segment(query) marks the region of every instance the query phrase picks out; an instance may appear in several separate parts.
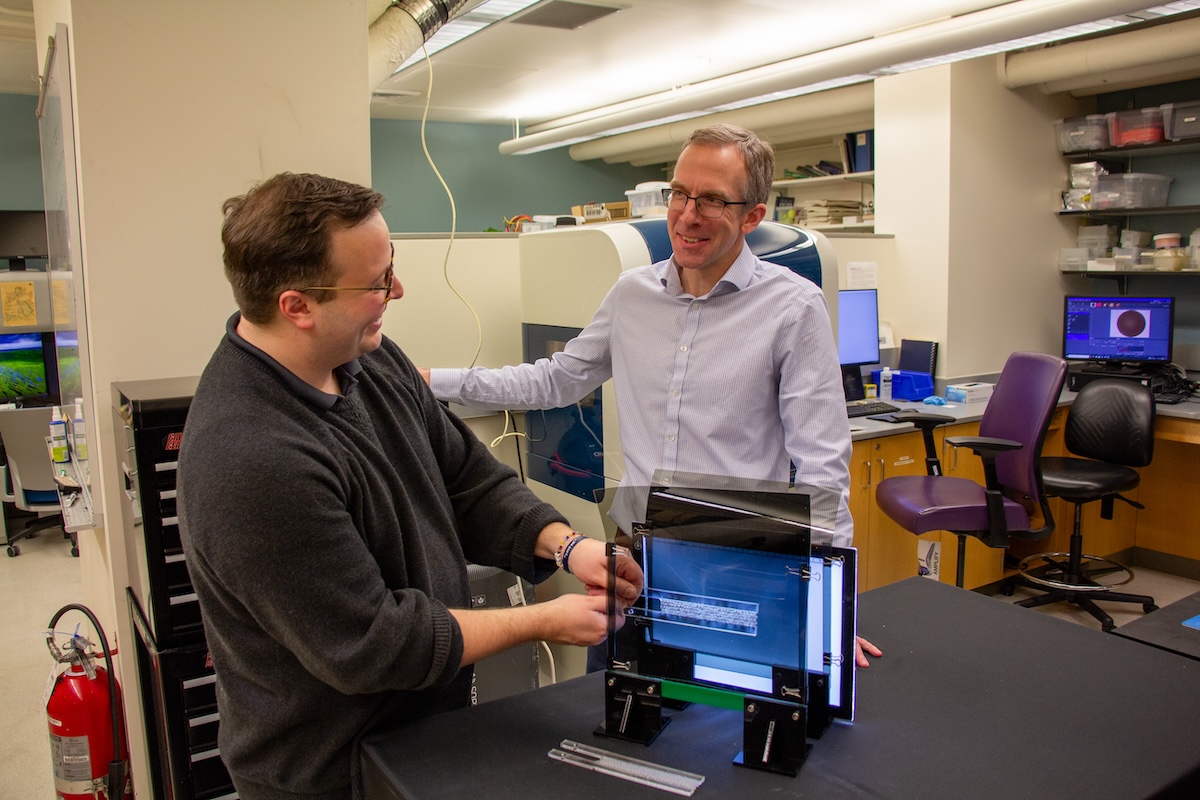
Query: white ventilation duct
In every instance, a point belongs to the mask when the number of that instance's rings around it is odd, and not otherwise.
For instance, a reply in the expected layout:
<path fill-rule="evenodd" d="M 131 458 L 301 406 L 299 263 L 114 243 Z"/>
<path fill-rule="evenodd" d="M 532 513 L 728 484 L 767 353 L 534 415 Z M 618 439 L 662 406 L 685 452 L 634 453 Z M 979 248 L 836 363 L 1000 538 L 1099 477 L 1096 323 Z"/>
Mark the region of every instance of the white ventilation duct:
<path fill-rule="evenodd" d="M 447 22 L 462 13 L 469 4 L 469 0 L 397 0 L 393 3 L 386 0 L 370 0 L 368 11 L 370 23 L 369 32 L 369 91 L 375 90 L 405 61 L 421 48 L 423 44 Z"/>
<path fill-rule="evenodd" d="M 872 84 L 864 83 L 683 121 L 572 145 L 569 151 L 572 160 L 581 161 L 602 158 L 611 163 L 628 161 L 632 162 L 657 163 L 674 159 L 687 136 L 695 129 L 720 122 L 728 122 L 752 129 L 769 140 L 792 142 L 817 139 L 873 126 L 874 89 Z"/>
<path fill-rule="evenodd" d="M 1037 85 L 1047 94 L 1068 92 L 1078 96 L 1186 79 L 1200 76 L 1200 17 L 1158 24 L 1154 26 L 1083 41 L 1066 43 L 1037 50 L 1005 54 L 998 62 L 1001 82 L 1009 88 Z"/>
<path fill-rule="evenodd" d="M 609 129 L 650 122 L 656 119 L 709 109 L 749 98 L 887 68 L 892 65 L 929 58 L 1011 40 L 1144 9 L 1147 0 L 1015 0 L 997 7 L 954 17 L 803 56 L 694 85 L 685 92 L 669 92 L 644 99 L 647 103 L 632 109 L 626 105 L 618 112 L 559 126 L 552 122 L 540 126 L 537 132 L 500 143 L 501 154 L 524 153 L 597 136 Z"/>

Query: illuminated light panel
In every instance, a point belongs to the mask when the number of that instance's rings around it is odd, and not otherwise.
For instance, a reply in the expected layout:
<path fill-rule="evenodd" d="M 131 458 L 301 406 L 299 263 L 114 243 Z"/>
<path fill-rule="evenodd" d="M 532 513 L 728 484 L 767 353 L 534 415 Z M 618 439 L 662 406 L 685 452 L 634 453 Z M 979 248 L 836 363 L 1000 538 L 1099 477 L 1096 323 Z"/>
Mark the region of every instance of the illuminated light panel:
<path fill-rule="evenodd" d="M 424 49 L 413 54 L 392 73 L 393 76 L 424 60 L 426 51 L 430 56 L 486 28 L 535 4 L 538 0 L 488 0 L 470 11 L 448 21 L 426 41 Z"/>
<path fill-rule="evenodd" d="M 863 74 L 848 76 L 798 87 L 794 89 L 757 96 L 721 105 L 630 124 L 516 151 L 520 153 L 533 153 L 667 124 L 725 111 L 730 111 L 853 84 L 866 82 L 878 77 L 995 54 L 1102 32 L 1149 20 L 1160 19 L 1200 9 L 1200 0 L 1182 0 L 1131 13 L 1079 24 L 1003 42 L 888 66 Z"/>

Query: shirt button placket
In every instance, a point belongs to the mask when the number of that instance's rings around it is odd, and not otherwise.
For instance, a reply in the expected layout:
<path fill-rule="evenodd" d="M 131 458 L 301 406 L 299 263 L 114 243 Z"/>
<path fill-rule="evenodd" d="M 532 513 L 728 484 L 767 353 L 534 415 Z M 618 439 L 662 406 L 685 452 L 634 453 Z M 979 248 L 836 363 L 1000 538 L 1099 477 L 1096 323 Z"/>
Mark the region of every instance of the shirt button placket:
<path fill-rule="evenodd" d="M 666 407 L 662 468 L 673 471 L 678 468 L 678 452 L 683 381 L 686 373 L 694 339 L 697 333 L 702 304 L 697 301 L 689 301 L 685 316 L 685 320 L 669 383 L 669 394 Z"/>

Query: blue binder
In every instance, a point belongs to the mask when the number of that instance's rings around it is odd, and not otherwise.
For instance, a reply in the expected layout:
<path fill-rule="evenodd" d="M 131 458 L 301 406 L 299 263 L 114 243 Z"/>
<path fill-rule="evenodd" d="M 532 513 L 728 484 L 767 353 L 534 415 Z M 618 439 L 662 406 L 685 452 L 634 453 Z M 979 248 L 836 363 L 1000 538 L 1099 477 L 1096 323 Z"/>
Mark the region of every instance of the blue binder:
<path fill-rule="evenodd" d="M 864 172 L 873 170 L 873 129 L 847 134 L 847 142 L 853 165 L 853 172 Z"/>

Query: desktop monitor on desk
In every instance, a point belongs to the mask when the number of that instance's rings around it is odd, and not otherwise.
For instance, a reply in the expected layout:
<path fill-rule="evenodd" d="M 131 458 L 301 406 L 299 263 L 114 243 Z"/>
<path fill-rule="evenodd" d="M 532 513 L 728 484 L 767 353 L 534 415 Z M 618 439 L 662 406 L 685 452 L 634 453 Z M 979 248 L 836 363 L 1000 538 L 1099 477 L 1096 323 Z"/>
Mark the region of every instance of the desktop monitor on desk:
<path fill-rule="evenodd" d="M 52 333 L 33 332 L 29 333 L 0 333 L 0 403 L 14 402 L 23 406 L 53 405 L 58 402 L 59 387 L 54 352 L 54 339 Z"/>
<path fill-rule="evenodd" d="M 841 366 L 845 399 L 849 401 L 864 399 L 865 395 L 861 372 L 861 366 L 876 364 L 880 361 L 878 298 L 876 289 L 860 289 L 856 290 L 839 290 L 838 295 L 837 340 L 839 360 Z"/>
<path fill-rule="evenodd" d="M 1068 361 L 1083 361 L 1085 371 L 1121 374 L 1134 374 L 1143 372 L 1147 366 L 1169 364 L 1172 357 L 1174 300 L 1170 297 L 1134 297 L 1066 296 L 1064 307 L 1062 354 Z"/>

